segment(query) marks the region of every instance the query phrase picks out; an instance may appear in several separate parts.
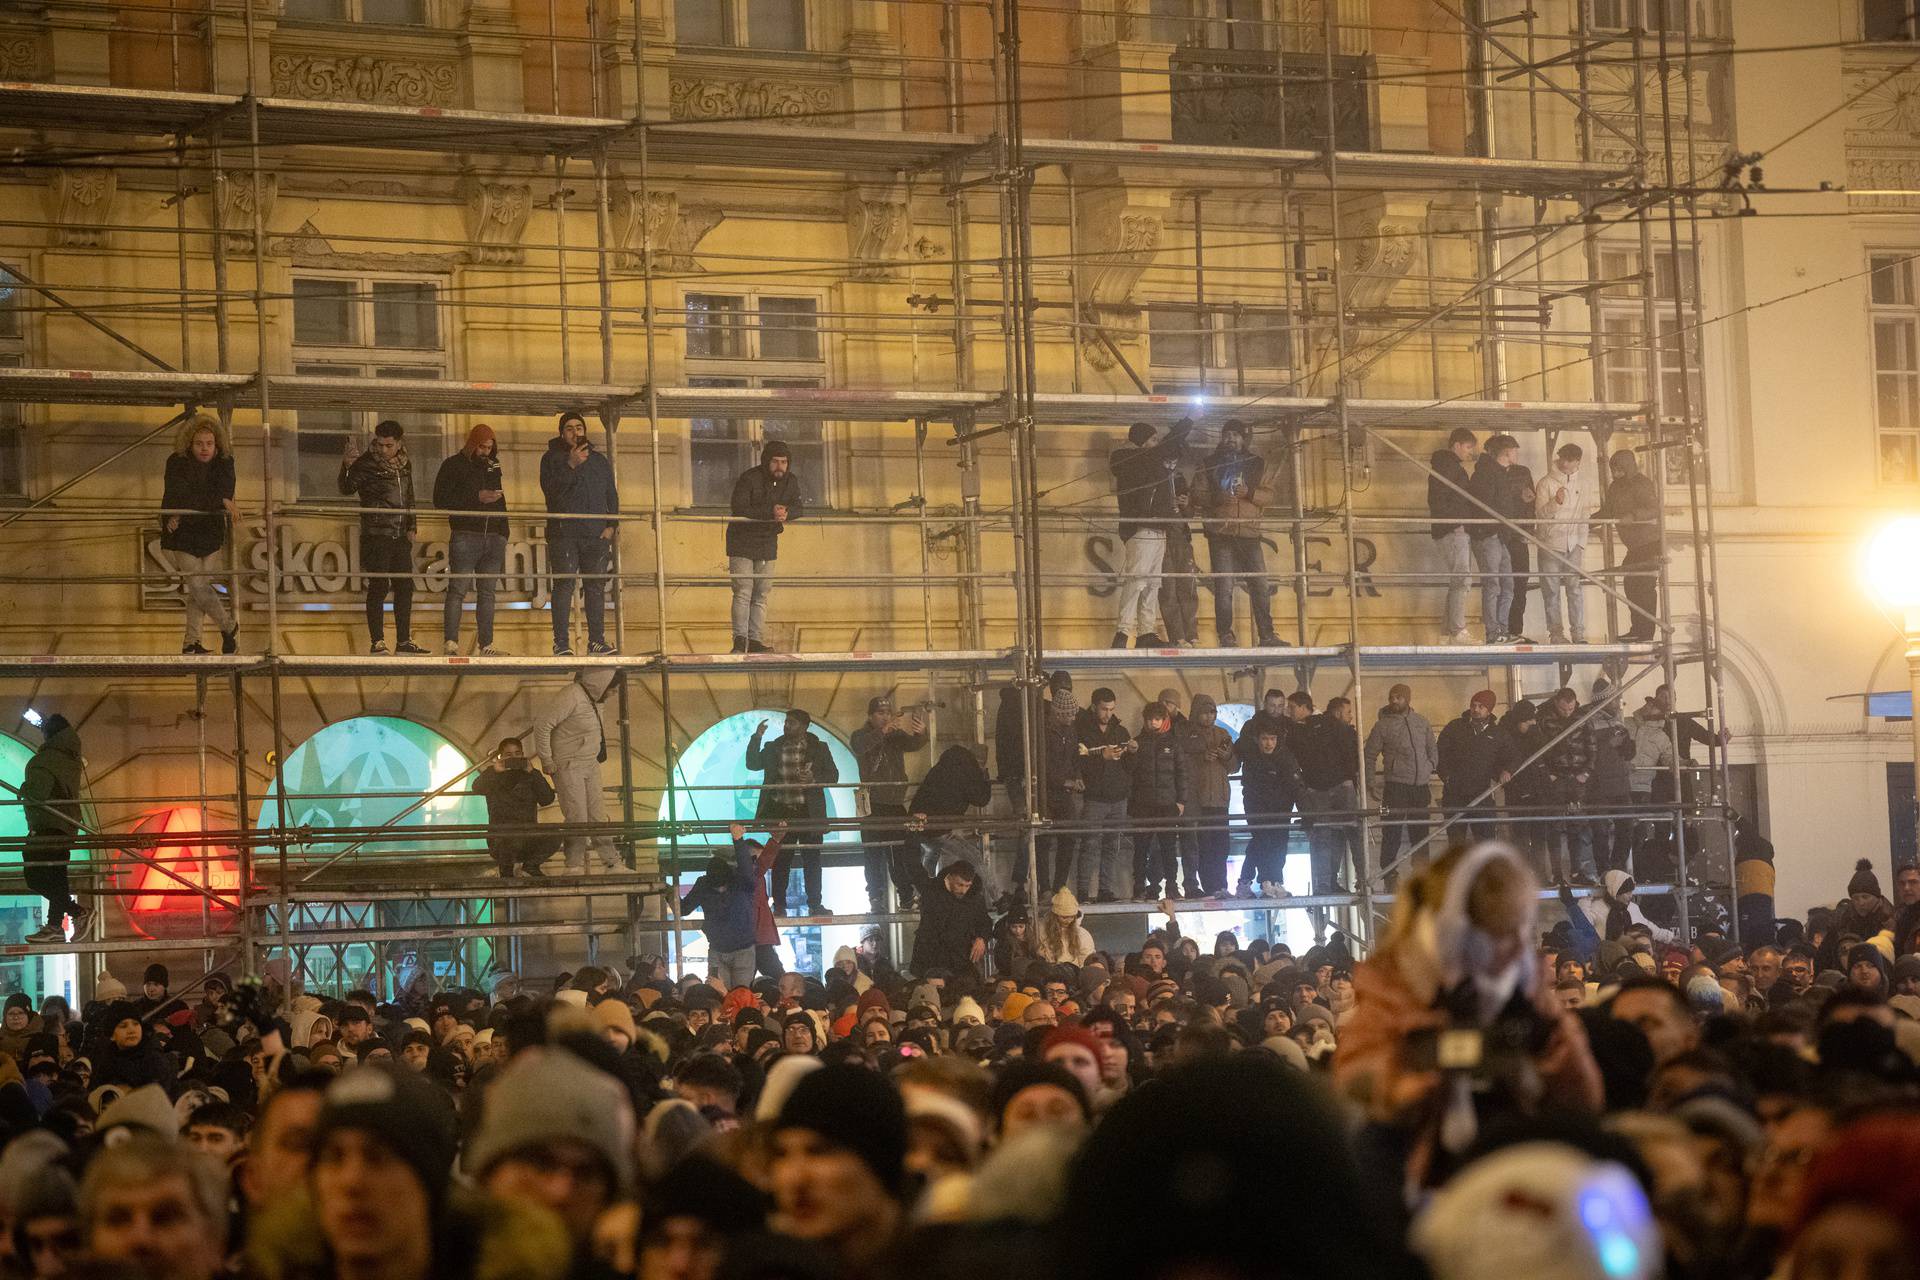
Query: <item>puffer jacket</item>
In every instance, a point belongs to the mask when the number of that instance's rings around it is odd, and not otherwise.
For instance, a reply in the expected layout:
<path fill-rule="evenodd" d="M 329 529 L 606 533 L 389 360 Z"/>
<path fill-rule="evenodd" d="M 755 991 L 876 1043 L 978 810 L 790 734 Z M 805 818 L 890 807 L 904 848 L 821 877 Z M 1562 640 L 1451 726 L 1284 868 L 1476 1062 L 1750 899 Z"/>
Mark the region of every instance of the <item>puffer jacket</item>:
<path fill-rule="evenodd" d="M 1252 452 L 1239 450 L 1223 442 L 1209 454 L 1202 469 L 1193 479 L 1195 509 L 1205 518 L 1204 531 L 1211 536 L 1234 537 L 1258 537 L 1264 506 L 1270 495 L 1264 483 L 1265 460 Z"/>
<path fill-rule="evenodd" d="M 1391 783 L 1413 785 L 1427 785 L 1438 765 L 1437 743 L 1430 723 L 1412 708 L 1398 714 L 1389 706 L 1380 709 L 1378 717 L 1365 745 L 1365 770 L 1368 777 L 1373 778 L 1376 764 L 1384 757 L 1384 780 Z"/>
<path fill-rule="evenodd" d="M 730 500 L 730 513 L 734 518 L 725 528 L 725 552 L 728 556 L 767 561 L 778 559 L 778 538 L 785 527 L 803 516 L 804 500 L 798 478 L 790 467 L 784 476 L 774 477 L 768 467 L 772 446 L 771 442 L 763 450 L 760 464 L 743 472 L 737 479 Z M 785 506 L 786 524 L 774 520 L 774 506 Z"/>
<path fill-rule="evenodd" d="M 1120 517 L 1118 528 L 1122 539 L 1127 540 L 1143 529 L 1152 530 L 1165 527 L 1159 524 L 1142 522 L 1170 520 L 1175 517 L 1174 476 L 1181 449 L 1193 424 L 1184 419 L 1172 427 L 1159 439 L 1145 446 L 1124 445 L 1111 451 L 1109 459 Z"/>
<path fill-rule="evenodd" d="M 1165 816 L 1173 812 L 1174 806 L 1190 804 L 1190 782 L 1186 757 L 1173 733 L 1143 729 L 1136 740 L 1137 750 L 1127 759 L 1131 774 L 1130 813 L 1139 816 Z"/>
<path fill-rule="evenodd" d="M 1536 515 L 1539 521 L 1536 534 L 1545 546 L 1562 555 L 1568 555 L 1585 547 L 1589 539 L 1588 517 L 1591 506 L 1588 484 L 1584 470 L 1570 476 L 1550 467 L 1536 487 Z"/>
<path fill-rule="evenodd" d="M 1272 815 L 1289 813 L 1294 808 L 1302 782 L 1301 769 L 1283 739 L 1272 754 L 1261 753 L 1257 741 L 1250 743 L 1243 740 L 1240 758 L 1240 770 L 1244 810 L 1251 815 Z"/>
<path fill-rule="evenodd" d="M 228 529 L 224 503 L 234 497 L 236 488 L 235 466 L 225 429 L 216 422 L 212 426 L 218 449 L 213 459 L 203 464 L 190 455 L 192 438 L 208 424 L 198 416 L 182 424 L 174 451 L 166 458 L 162 507 L 169 510 L 190 510 L 201 514 L 181 515 L 172 530 L 163 529 L 160 543 L 163 548 L 202 557 L 214 554 L 226 543 Z"/>
<path fill-rule="evenodd" d="M 71 838 L 79 832 L 79 797 L 83 779 L 84 765 L 79 734 L 69 725 L 50 736 L 28 761 L 19 794 L 24 804 L 27 829 L 32 834 Z"/>
<path fill-rule="evenodd" d="M 1572 778 L 1582 774 L 1592 774 L 1594 759 L 1591 723 L 1568 730 L 1578 719 L 1580 713 L 1577 708 L 1572 715 L 1562 716 L 1550 701 L 1541 713 L 1538 728 L 1542 742 L 1550 742 L 1565 731 L 1566 736 L 1553 744 L 1540 762 L 1549 778 L 1558 780 Z"/>
<path fill-rule="evenodd" d="M 1299 730 L 1283 742 L 1291 748 L 1301 772 L 1303 785 L 1316 790 L 1329 790 L 1355 780 L 1359 762 L 1359 746 L 1357 729 L 1323 711 L 1300 723 Z M 1242 754 L 1243 759 L 1258 747 L 1256 743 L 1248 743 Z"/>
<path fill-rule="evenodd" d="M 605 757 L 605 723 L 598 706 L 609 688 L 614 673 L 605 669 L 589 669 L 560 691 L 549 698 L 530 726 L 527 747 L 549 772 L 562 767 L 600 761 Z"/>
<path fill-rule="evenodd" d="M 357 496 L 361 507 L 360 526 L 363 537 L 407 538 L 415 531 L 414 491 L 410 459 L 403 445 L 391 460 L 381 458 L 371 450 L 363 453 L 350 464 L 343 462 L 339 472 L 338 487 L 341 494 Z"/>
<path fill-rule="evenodd" d="M 970 955 L 974 940 L 991 941 L 993 927 L 985 901 L 984 878 L 976 874 L 966 895 L 957 898 L 946 888 L 944 880 L 934 879 L 917 865 L 912 868 L 922 896 L 922 908 L 911 954 L 911 966 L 915 975 L 924 976 L 932 969 L 943 969 L 955 975 L 979 972 Z"/>
<path fill-rule="evenodd" d="M 1442 802 L 1448 805 L 1468 805 L 1494 784 L 1500 771 L 1502 736 L 1493 717 L 1475 723 L 1469 712 L 1462 714 L 1447 725 L 1438 737 L 1438 771 L 1443 783 Z"/>
<path fill-rule="evenodd" d="M 1651 794 L 1657 777 L 1670 772 L 1673 762 L 1672 740 L 1665 717 L 1656 711 L 1649 716 L 1645 707 L 1625 723 L 1633 746 L 1630 781 L 1632 793 Z"/>
<path fill-rule="evenodd" d="M 1231 733 L 1217 723 L 1201 729 L 1188 721 L 1173 734 L 1184 756 L 1193 805 L 1203 808 L 1226 808 L 1231 800 L 1230 776 L 1235 766 L 1234 743 Z M 1219 751 L 1223 757 L 1218 760 L 1208 759 L 1208 751 Z"/>

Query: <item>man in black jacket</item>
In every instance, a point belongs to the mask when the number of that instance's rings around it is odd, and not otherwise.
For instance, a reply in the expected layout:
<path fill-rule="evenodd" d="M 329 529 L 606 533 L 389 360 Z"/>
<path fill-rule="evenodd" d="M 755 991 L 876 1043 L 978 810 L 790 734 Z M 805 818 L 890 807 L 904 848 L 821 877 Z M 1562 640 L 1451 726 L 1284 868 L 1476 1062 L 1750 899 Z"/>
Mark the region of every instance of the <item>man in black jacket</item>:
<path fill-rule="evenodd" d="M 917 715 L 896 718 L 891 698 L 881 695 L 869 699 L 867 723 L 853 733 L 849 744 L 859 769 L 871 824 L 862 826 L 862 839 L 866 886 L 872 913 L 886 913 L 889 871 L 903 911 L 912 911 L 916 884 L 906 870 L 905 859 L 911 844 L 903 828 L 907 812 L 907 778 L 905 754 L 923 750 L 929 743 L 924 724 Z"/>
<path fill-rule="evenodd" d="M 785 915 L 793 855 L 799 849 L 809 916 L 828 916 L 821 899 L 820 827 L 828 817 L 826 787 L 839 781 L 837 768 L 827 743 L 810 733 L 811 717 L 805 710 L 791 709 L 786 715 L 781 736 L 762 746 L 766 725 L 763 720 L 754 731 L 745 752 L 745 767 L 765 774 L 756 811 L 756 826 L 787 821 L 791 829 L 773 869 L 773 907 L 775 914 Z"/>
<path fill-rule="evenodd" d="M 915 934 L 911 955 L 911 968 L 916 975 L 924 975 L 937 968 L 956 975 L 972 972 L 976 977 L 993 929 L 979 877 L 972 863 L 960 858 L 947 865 L 936 882 L 916 867 L 922 893 L 921 917 Z"/>
<path fill-rule="evenodd" d="M 1502 434 L 1487 440 L 1486 452 L 1495 456 L 1501 467 L 1501 481 L 1498 501 L 1492 504 L 1502 517 L 1524 529 L 1530 529 L 1535 510 L 1535 480 L 1529 468 L 1519 461 L 1519 443 L 1513 436 Z M 1499 533 L 1505 544 L 1511 573 L 1512 595 L 1504 629 L 1508 641 L 1518 643 L 1531 643 L 1526 636 L 1525 622 L 1529 575 L 1532 563 L 1532 546 L 1523 532 L 1501 525 Z"/>
<path fill-rule="evenodd" d="M 725 545 L 732 587 L 732 653 L 768 653 L 765 641 L 765 614 L 773 578 L 773 563 L 777 558 L 779 537 L 790 522 L 801 517 L 805 505 L 798 479 L 791 470 L 791 452 L 783 440 L 770 440 L 764 445 L 760 463 L 738 476 L 731 496 L 730 511 L 734 519 L 726 526 Z"/>
<path fill-rule="evenodd" d="M 1660 559 L 1659 494 L 1651 477 L 1639 471 L 1635 454 L 1629 449 L 1614 451 L 1609 460 L 1611 482 L 1597 515 L 1600 519 L 1618 521 L 1615 530 L 1624 548 L 1622 590 L 1633 608 L 1621 639 L 1628 642 L 1644 642 L 1654 638 L 1658 606 L 1658 567 Z"/>
<path fill-rule="evenodd" d="M 1128 445 L 1113 450 L 1109 460 L 1119 506 L 1119 533 L 1124 547 L 1113 648 L 1155 647 L 1163 643 L 1160 635 L 1159 588 L 1167 541 L 1167 522 L 1176 519 L 1173 479 L 1180 452 L 1192 423 L 1183 418 L 1156 441 L 1153 425 L 1137 421 L 1128 432 Z"/>
<path fill-rule="evenodd" d="M 1492 446 L 1511 437 L 1495 437 L 1476 462 L 1469 488 L 1472 498 L 1487 509 L 1474 508 L 1474 524 L 1469 525 L 1471 553 L 1480 578 L 1483 629 L 1487 644 L 1509 643 L 1508 624 L 1514 590 L 1511 559 L 1504 526 L 1497 524 L 1487 510 L 1499 511 L 1506 492 L 1508 475 Z"/>
<path fill-rule="evenodd" d="M 1276 725 L 1262 724 L 1241 737 L 1235 749 L 1240 771 L 1244 814 L 1250 827 L 1247 846 L 1236 888 L 1236 896 L 1251 897 L 1261 892 L 1276 897 L 1281 889 L 1292 813 L 1301 792 L 1301 773 L 1286 736 Z"/>
<path fill-rule="evenodd" d="M 1131 736 L 1115 713 L 1116 696 L 1109 687 L 1093 690 L 1091 708 L 1080 713 L 1076 721 L 1078 764 L 1082 785 L 1082 814 L 1090 829 L 1079 844 L 1074 890 L 1082 902 L 1114 902 L 1120 837 L 1126 825 L 1132 777 L 1127 761 L 1134 749 Z"/>
<path fill-rule="evenodd" d="M 1171 714 L 1164 704 L 1152 701 L 1143 710 L 1143 726 L 1130 761 L 1131 783 L 1128 815 L 1149 824 L 1134 830 L 1133 884 L 1135 902 L 1153 902 L 1159 900 L 1163 883 L 1169 896 L 1179 896 L 1178 840 L 1174 819 L 1184 815 L 1191 795 L 1186 759 L 1171 731 Z"/>
<path fill-rule="evenodd" d="M 1349 859 L 1356 869 L 1363 865 L 1358 826 L 1352 817 L 1322 818 L 1309 815 L 1353 812 L 1358 807 L 1357 782 L 1360 758 L 1360 746 L 1350 698 L 1339 696 L 1330 699 L 1324 712 L 1309 718 L 1290 740 L 1302 781 L 1297 807 L 1306 818 L 1314 894 L 1342 893 L 1347 887 L 1344 868 Z"/>
<path fill-rule="evenodd" d="M 1546 803 L 1559 811 L 1547 829 L 1547 851 L 1552 883 L 1594 886 L 1600 882 L 1593 858 L 1592 834 L 1588 823 L 1575 814 L 1584 807 L 1593 764 L 1593 740 L 1589 724 L 1578 723 L 1580 712 L 1577 694 L 1570 688 L 1562 688 L 1554 694 L 1539 718 L 1540 743 L 1551 743 L 1539 764 L 1543 771 Z"/>
<path fill-rule="evenodd" d="M 582 414 L 571 411 L 561 414 L 558 435 L 551 440 L 541 462 L 540 478 L 547 511 L 557 516 L 590 517 L 549 520 L 547 531 L 554 655 L 572 656 L 571 611 L 576 582 L 584 596 L 589 654 L 604 655 L 614 652 L 604 635 L 604 605 L 617 525 L 613 520 L 590 518 L 617 515 L 619 507 L 614 471 L 607 457 L 593 449 Z"/>
<path fill-rule="evenodd" d="M 1495 837 L 1495 803 L 1491 793 L 1498 779 L 1503 742 L 1494 717 L 1497 696 L 1488 689 L 1474 694 L 1466 711 L 1443 728 L 1438 737 L 1438 773 L 1442 781 L 1442 806 L 1455 821 L 1450 833 L 1449 845 L 1470 844 Z"/>
<path fill-rule="evenodd" d="M 559 840 L 530 831 L 494 834 L 493 827 L 530 827 L 538 823 L 539 809 L 555 801 L 555 791 L 544 774 L 530 765 L 520 738 L 510 737 L 501 741 L 493 763 L 475 776 L 471 790 L 485 798 L 489 826 L 488 845 L 502 878 L 512 878 L 519 870 L 536 877 L 542 876 L 541 865 L 559 846 Z"/>
<path fill-rule="evenodd" d="M 1432 453 L 1428 486 L 1428 503 L 1432 522 L 1430 532 L 1438 554 L 1438 568 L 1446 577 L 1445 634 L 1441 643 L 1462 644 L 1470 642 L 1466 630 L 1467 583 L 1471 572 L 1471 556 L 1467 522 L 1480 514 L 1465 495 L 1472 481 L 1465 466 L 1476 454 L 1476 436 L 1467 428 L 1457 428 L 1450 434 L 1448 447 Z"/>
<path fill-rule="evenodd" d="M 362 453 L 354 439 L 348 438 L 338 479 L 340 494 L 357 496 L 361 510 L 360 566 L 366 583 L 365 609 L 371 654 L 389 654 L 384 635 L 384 602 L 390 591 L 394 602 L 396 653 L 414 655 L 428 652 L 409 639 L 413 584 L 412 536 L 416 528 L 411 464 L 403 443 L 404 430 L 398 422 L 386 419 L 376 426 L 370 450 Z"/>
<path fill-rule="evenodd" d="M 436 509 L 458 513 L 449 517 L 447 583 L 443 611 L 443 651 L 449 655 L 457 654 L 461 616 L 467 592 L 471 586 L 476 596 L 476 655 L 499 656 L 493 645 L 494 615 L 498 579 L 504 568 L 507 528 L 502 474 L 494 431 L 485 423 L 474 426 L 464 447 L 443 462 L 435 478 L 433 499 Z"/>

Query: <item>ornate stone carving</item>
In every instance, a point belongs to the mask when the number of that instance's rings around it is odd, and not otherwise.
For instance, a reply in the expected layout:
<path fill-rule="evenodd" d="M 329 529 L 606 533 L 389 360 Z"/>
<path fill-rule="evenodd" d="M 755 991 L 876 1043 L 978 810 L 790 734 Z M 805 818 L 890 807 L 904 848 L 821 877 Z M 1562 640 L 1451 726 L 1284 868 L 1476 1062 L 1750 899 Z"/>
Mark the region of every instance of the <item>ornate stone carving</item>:
<path fill-rule="evenodd" d="M 58 246 L 96 248 L 104 246 L 107 234 L 106 228 L 117 187 L 117 173 L 113 168 L 65 168 L 54 171 L 49 185 L 53 243 Z"/>
<path fill-rule="evenodd" d="M 615 184 L 610 197 L 611 236 L 616 247 L 615 264 L 619 269 L 638 270 L 644 265 L 645 256 L 650 252 L 654 269 L 687 274 L 704 270 L 693 254 L 701 240 L 723 221 L 726 213 L 717 205 L 696 202 L 682 203 L 674 192 L 649 192 L 643 206 L 637 192 L 623 184 Z"/>
<path fill-rule="evenodd" d="M 216 187 L 221 203 L 220 207 L 221 225 L 225 229 L 228 252 L 251 252 L 256 195 L 252 173 L 243 171 L 235 172 L 229 171 Z M 277 174 L 265 173 L 258 201 L 261 228 L 268 228 L 277 196 L 279 180 Z"/>
<path fill-rule="evenodd" d="M 1906 154 L 1848 154 L 1848 186 L 1856 191 L 1889 190 L 1920 192 L 1920 152 Z M 1904 209 L 1920 207 L 1920 196 L 1849 194 L 1849 204 L 1856 208 L 1887 208 Z"/>
<path fill-rule="evenodd" d="M 833 111 L 835 94 L 830 86 L 778 82 L 765 79 L 726 80 L 701 77 L 674 77 L 670 83 L 670 117 L 675 120 L 743 119 L 795 123 L 819 123 L 821 117 Z"/>
<path fill-rule="evenodd" d="M 1343 232 L 1348 238 L 1346 252 L 1351 255 L 1343 275 L 1346 308 L 1365 312 L 1383 306 L 1414 264 L 1425 228 L 1425 209 L 1414 203 L 1391 201 L 1369 201 L 1343 218 Z"/>
<path fill-rule="evenodd" d="M 1885 67 L 1868 70 L 1857 70 L 1848 76 L 1849 128 L 1885 134 L 1904 135 L 1909 139 L 1920 140 L 1920 77 L 1904 73 L 1888 80 Z"/>
<path fill-rule="evenodd" d="M 911 228 L 911 210 L 903 187 L 862 185 L 848 192 L 845 205 L 849 231 L 849 256 L 852 261 L 852 279 L 879 283 L 899 278 L 898 265 L 903 258 Z"/>
<path fill-rule="evenodd" d="M 467 260 L 474 263 L 501 264 L 520 263 L 525 257 L 519 243 L 531 211 L 531 189 L 529 184 L 490 182 L 473 175 L 464 175 L 460 183 L 468 240 L 475 242 L 467 251 Z"/>
<path fill-rule="evenodd" d="M 41 42 L 35 35 L 0 38 L 0 79 L 25 81 L 38 79 L 43 73 L 43 64 Z"/>
<path fill-rule="evenodd" d="M 452 65 L 373 56 L 333 56 L 317 54 L 278 54 L 271 61 L 271 91 L 276 96 L 324 100 L 340 100 L 413 107 L 454 105 L 457 86 L 457 72 Z"/>
<path fill-rule="evenodd" d="M 448 273 L 468 259 L 458 253 L 344 253 L 337 251 L 309 220 L 291 235 L 269 239 L 268 252 L 271 256 L 288 258 L 295 267 L 349 271 L 381 271 L 429 274 Z"/>
<path fill-rule="evenodd" d="M 1094 192 L 1081 200 L 1079 210 L 1081 251 L 1087 256 L 1080 272 L 1082 323 L 1099 323 L 1116 342 L 1139 333 L 1138 319 L 1126 314 L 1133 301 L 1133 291 L 1157 253 L 1164 228 L 1164 210 L 1131 202 L 1124 186 Z M 1108 371 L 1117 365 L 1112 353 L 1092 329 L 1076 329 L 1083 357 L 1097 370 Z"/>

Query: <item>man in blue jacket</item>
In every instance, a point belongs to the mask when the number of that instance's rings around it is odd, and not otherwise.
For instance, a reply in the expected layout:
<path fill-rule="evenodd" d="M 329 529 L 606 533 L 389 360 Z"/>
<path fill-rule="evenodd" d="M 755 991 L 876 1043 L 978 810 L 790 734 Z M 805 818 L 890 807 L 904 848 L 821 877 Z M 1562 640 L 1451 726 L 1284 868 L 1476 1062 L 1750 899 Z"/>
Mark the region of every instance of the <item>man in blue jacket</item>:
<path fill-rule="evenodd" d="M 577 519 L 549 520 L 547 531 L 554 655 L 571 657 L 570 620 L 576 580 L 584 592 L 589 654 L 603 655 L 614 652 L 604 636 L 604 609 L 607 579 L 617 527 L 613 520 Z M 540 478 L 548 512 L 565 516 L 613 516 L 619 510 L 613 465 L 589 441 L 583 415 L 570 410 L 559 417 L 559 434 L 551 441 L 541 463 Z"/>
<path fill-rule="evenodd" d="M 715 852 L 707 871 L 681 899 L 682 916 L 696 910 L 703 911 L 702 927 L 708 941 L 710 975 L 722 978 L 728 990 L 751 985 L 755 972 L 755 895 L 762 883 L 756 862 L 761 845 L 747 840 L 745 826 L 736 822 L 728 828 L 733 844 L 731 853 Z"/>
<path fill-rule="evenodd" d="M 780 535 L 791 521 L 800 518 L 804 505 L 798 479 L 791 470 L 791 453 L 785 441 L 771 440 L 763 446 L 761 462 L 738 476 L 731 496 L 730 511 L 734 519 L 726 526 L 725 547 L 732 586 L 732 653 L 769 652 L 765 639 L 765 616 Z"/>

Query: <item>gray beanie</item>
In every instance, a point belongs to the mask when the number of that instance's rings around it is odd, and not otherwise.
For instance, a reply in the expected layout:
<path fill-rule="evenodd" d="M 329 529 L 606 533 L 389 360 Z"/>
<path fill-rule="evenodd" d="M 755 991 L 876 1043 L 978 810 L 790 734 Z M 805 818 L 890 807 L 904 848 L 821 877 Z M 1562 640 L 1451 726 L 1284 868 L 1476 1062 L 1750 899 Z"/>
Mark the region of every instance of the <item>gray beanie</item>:
<path fill-rule="evenodd" d="M 563 1049 L 535 1048 L 518 1055 L 487 1091 L 480 1125 L 471 1142 L 464 1163 L 476 1177 L 484 1177 L 493 1164 L 521 1149 L 551 1140 L 571 1140 L 587 1146 L 602 1158 L 615 1185 L 624 1196 L 633 1187 L 635 1119 L 626 1090 L 616 1079 Z"/>
<path fill-rule="evenodd" d="M 112 1128 L 123 1126 L 143 1127 L 171 1142 L 179 1135 L 179 1121 L 176 1108 L 160 1084 L 148 1084 L 128 1091 L 113 1101 L 102 1110 L 94 1126 L 95 1133 L 104 1134 Z"/>

